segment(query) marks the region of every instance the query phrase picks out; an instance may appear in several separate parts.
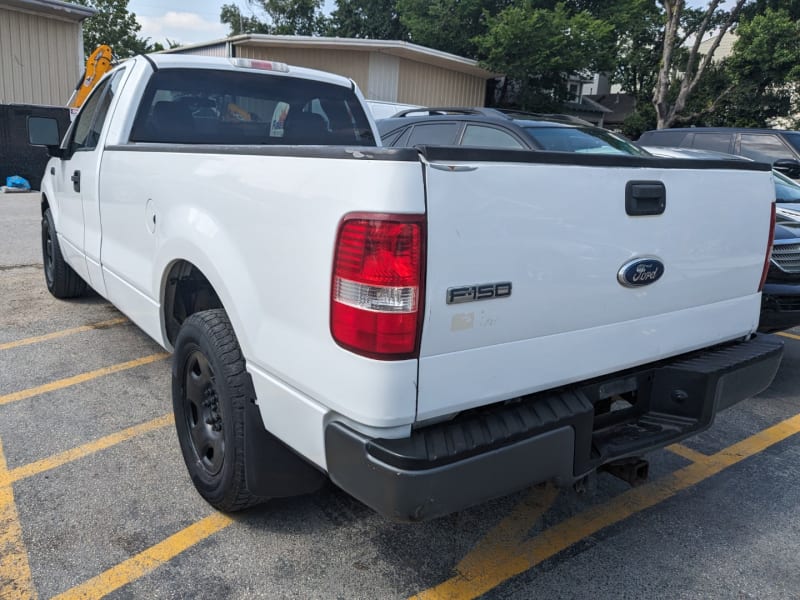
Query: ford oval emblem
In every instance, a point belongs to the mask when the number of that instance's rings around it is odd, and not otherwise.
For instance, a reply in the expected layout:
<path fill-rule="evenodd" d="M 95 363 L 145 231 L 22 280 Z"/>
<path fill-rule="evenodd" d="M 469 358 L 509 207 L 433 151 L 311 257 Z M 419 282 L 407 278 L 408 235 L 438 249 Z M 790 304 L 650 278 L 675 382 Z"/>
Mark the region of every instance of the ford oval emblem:
<path fill-rule="evenodd" d="M 659 259 L 652 257 L 638 258 L 625 263 L 620 269 L 617 276 L 620 284 L 626 287 L 639 287 L 651 284 L 661 278 L 665 270 L 664 264 Z"/>

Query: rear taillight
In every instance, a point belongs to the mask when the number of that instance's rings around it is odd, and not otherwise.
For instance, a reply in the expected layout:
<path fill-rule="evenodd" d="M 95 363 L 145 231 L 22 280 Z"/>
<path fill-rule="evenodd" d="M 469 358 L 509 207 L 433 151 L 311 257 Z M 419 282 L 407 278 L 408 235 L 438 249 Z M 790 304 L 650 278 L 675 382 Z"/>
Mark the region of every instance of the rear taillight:
<path fill-rule="evenodd" d="M 400 359 L 418 356 L 422 306 L 424 254 L 425 246 L 424 215 L 399 215 L 355 214 L 345 218 L 340 226 L 336 244 L 331 295 L 331 332 L 336 342 L 345 348 L 366 356 L 383 359 Z"/>
<path fill-rule="evenodd" d="M 771 206 L 771 217 L 769 231 L 769 235 L 765 259 L 758 291 L 762 291 L 766 280 L 769 269 L 772 250 L 773 248 L 776 219 L 776 207 L 774 201 Z"/>

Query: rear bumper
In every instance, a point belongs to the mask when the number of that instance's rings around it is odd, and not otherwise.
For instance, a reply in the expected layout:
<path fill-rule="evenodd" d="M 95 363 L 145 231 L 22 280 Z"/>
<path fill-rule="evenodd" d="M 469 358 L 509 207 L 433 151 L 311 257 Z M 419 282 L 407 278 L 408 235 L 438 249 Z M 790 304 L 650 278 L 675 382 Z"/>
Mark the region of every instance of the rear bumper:
<path fill-rule="evenodd" d="M 328 471 L 333 482 L 383 515 L 400 521 L 417 521 L 438 517 L 546 480 L 572 481 L 611 461 L 638 455 L 671 444 L 709 427 L 716 413 L 765 389 L 773 379 L 781 359 L 783 342 L 771 336 L 760 336 L 748 341 L 725 345 L 616 374 L 561 390 L 541 393 L 466 412 L 448 422 L 417 429 L 408 439 L 371 439 L 336 421 L 326 426 L 325 441 Z"/>
<path fill-rule="evenodd" d="M 759 332 L 770 332 L 783 330 L 800 325 L 800 282 L 794 283 L 777 283 L 767 282 L 762 293 L 762 301 L 759 328 Z"/>

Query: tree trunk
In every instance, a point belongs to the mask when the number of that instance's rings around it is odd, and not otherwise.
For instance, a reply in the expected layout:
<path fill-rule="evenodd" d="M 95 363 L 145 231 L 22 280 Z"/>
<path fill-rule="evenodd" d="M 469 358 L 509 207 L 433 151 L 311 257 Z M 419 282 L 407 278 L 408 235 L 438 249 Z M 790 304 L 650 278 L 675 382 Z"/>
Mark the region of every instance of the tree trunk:
<path fill-rule="evenodd" d="M 700 55 L 699 48 L 703 38 L 709 29 L 712 18 L 719 7 L 720 0 L 709 0 L 703 19 L 696 32 L 688 32 L 695 37 L 685 65 L 681 65 L 682 75 L 677 98 L 671 105 L 668 98 L 671 82 L 671 74 L 676 66 L 671 63 L 678 36 L 681 15 L 685 7 L 685 0 L 661 0 L 667 18 L 662 55 L 655 92 L 653 98 L 653 104 L 656 110 L 658 129 L 671 127 L 685 108 L 689 99 L 709 65 L 723 37 L 737 20 L 740 11 L 746 0 L 737 0 L 726 21 L 720 28 L 707 54 Z"/>

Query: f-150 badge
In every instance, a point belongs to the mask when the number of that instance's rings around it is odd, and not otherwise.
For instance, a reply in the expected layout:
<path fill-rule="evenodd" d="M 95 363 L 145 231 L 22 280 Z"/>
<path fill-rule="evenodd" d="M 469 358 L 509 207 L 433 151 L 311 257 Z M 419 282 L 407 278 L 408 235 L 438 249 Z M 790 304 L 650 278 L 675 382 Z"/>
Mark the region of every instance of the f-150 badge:
<path fill-rule="evenodd" d="M 663 276 L 665 269 L 664 265 L 659 259 L 652 257 L 633 259 L 625 264 L 620 268 L 617 276 L 619 283 L 624 286 L 634 288 L 652 284 Z"/>
<path fill-rule="evenodd" d="M 480 284 L 448 288 L 446 298 L 447 304 L 453 304 L 507 297 L 511 295 L 512 290 L 512 286 L 511 282 L 503 282 L 499 283 L 494 283 Z"/>

